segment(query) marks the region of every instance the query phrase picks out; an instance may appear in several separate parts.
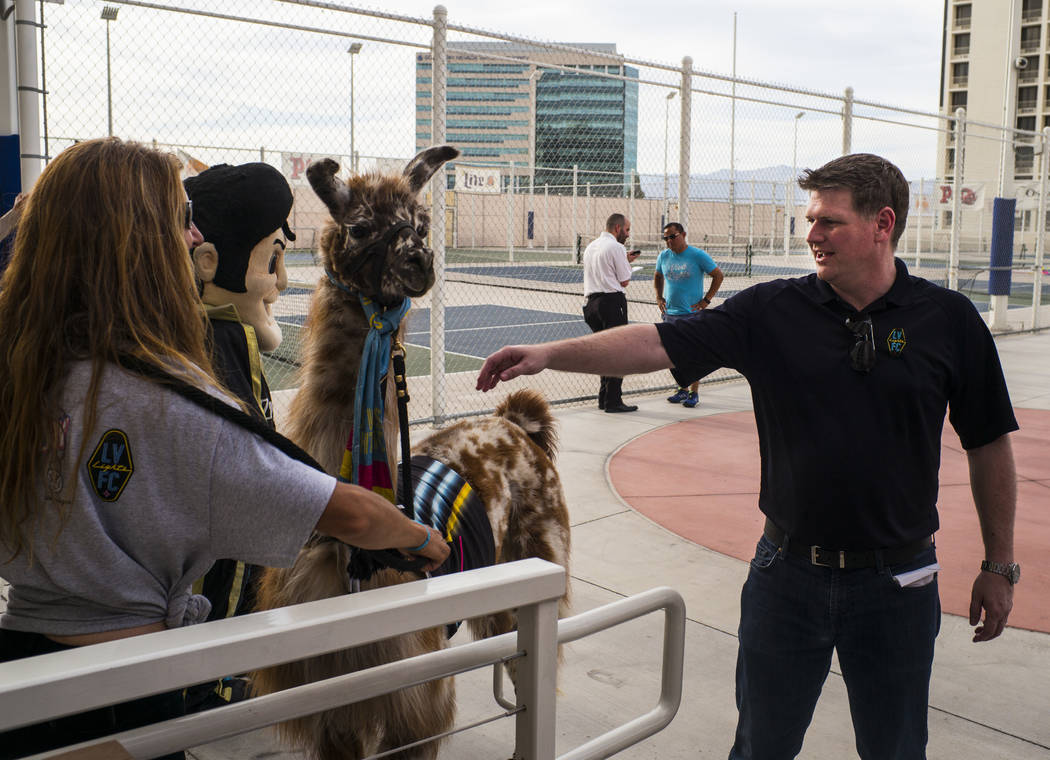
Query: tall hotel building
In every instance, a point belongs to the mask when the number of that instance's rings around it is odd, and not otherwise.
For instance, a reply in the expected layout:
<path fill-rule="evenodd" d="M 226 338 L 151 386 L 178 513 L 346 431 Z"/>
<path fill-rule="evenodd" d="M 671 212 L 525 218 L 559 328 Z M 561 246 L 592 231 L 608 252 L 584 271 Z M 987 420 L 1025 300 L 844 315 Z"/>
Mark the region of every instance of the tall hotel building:
<path fill-rule="evenodd" d="M 572 52 L 525 44 L 493 42 L 449 42 L 446 116 L 446 141 L 463 151 L 460 161 L 502 167 L 505 184 L 513 161 L 518 187 L 526 187 L 533 176 L 537 192 L 546 186 L 552 194 L 571 194 L 574 165 L 580 194 L 590 182 L 593 195 L 626 195 L 631 174 L 637 167 L 638 93 L 637 70 L 617 61 L 615 44 L 571 44 Z M 431 123 L 433 106 L 431 53 L 416 54 L 417 150 L 432 144 Z M 546 68 L 551 65 L 574 69 Z"/>
<path fill-rule="evenodd" d="M 1050 60 L 1048 0 L 945 0 L 942 63 L 941 110 L 948 116 L 960 107 L 965 108 L 967 120 L 996 125 L 1008 124 L 1018 129 L 1035 132 L 1050 124 Z M 974 125 L 968 128 L 964 169 L 966 182 L 985 181 L 989 198 L 999 191 L 1000 165 L 1004 166 L 1003 195 L 1014 198 L 1017 188 L 1038 179 L 1039 162 L 1032 135 L 1016 134 L 1004 145 L 1002 132 Z M 955 136 L 942 133 L 938 141 L 938 174 L 948 180 L 954 178 Z M 1019 228 L 1030 229 L 1032 219 L 1018 219 Z M 1034 216 L 1034 211 L 1019 208 L 1019 214 Z M 950 218 L 950 212 L 945 212 L 945 224 Z"/>

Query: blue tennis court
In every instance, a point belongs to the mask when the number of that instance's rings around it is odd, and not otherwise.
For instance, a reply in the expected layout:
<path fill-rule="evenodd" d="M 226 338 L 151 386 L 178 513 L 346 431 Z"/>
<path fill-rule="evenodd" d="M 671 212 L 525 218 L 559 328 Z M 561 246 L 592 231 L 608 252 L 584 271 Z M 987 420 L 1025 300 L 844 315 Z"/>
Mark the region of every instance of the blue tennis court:
<path fill-rule="evenodd" d="M 580 313 L 575 315 L 486 304 L 475 306 L 455 306 L 445 309 L 445 351 L 482 358 L 508 344 L 524 343 L 528 344 L 578 336 L 590 333 Z M 420 309 L 409 314 L 406 340 L 409 344 L 430 348 L 430 309 Z"/>
<path fill-rule="evenodd" d="M 588 334 L 590 330 L 583 321 L 582 314 L 568 314 L 510 307 L 493 304 L 483 304 L 474 306 L 452 306 L 445 309 L 445 352 L 483 358 L 507 344 L 520 343 L 536 343 Z M 406 323 L 406 340 L 407 344 L 430 348 L 430 308 L 420 308 L 410 311 Z M 277 321 L 283 325 L 300 327 L 305 321 L 306 313 L 277 316 Z"/>

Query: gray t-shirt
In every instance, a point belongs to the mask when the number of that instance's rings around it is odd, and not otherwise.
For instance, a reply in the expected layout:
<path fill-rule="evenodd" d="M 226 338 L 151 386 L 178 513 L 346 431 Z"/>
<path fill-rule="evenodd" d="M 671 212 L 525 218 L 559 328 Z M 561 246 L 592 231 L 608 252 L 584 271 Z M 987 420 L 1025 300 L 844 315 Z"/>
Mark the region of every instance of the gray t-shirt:
<path fill-rule="evenodd" d="M 60 533 L 57 509 L 53 503 L 43 509 L 34 539 L 34 562 L 29 566 L 25 552 L 0 567 L 0 575 L 12 584 L 7 610 L 0 618 L 0 628 L 57 635 L 75 635 L 133 627 L 163 621 L 170 628 L 205 620 L 210 605 L 203 597 L 191 595 L 191 583 L 205 573 L 217 558 L 231 558 L 266 566 L 290 566 L 318 520 L 334 490 L 336 479 L 295 461 L 252 434 L 160 386 L 111 366 L 106 368 L 99 392 L 97 420 L 87 442 L 83 440 L 83 405 L 90 379 L 90 363 L 73 364 L 61 397 L 62 416 L 56 423 L 66 428 L 64 449 L 48 456 L 48 478 L 52 490 L 64 486 L 73 496 L 68 519 Z"/>

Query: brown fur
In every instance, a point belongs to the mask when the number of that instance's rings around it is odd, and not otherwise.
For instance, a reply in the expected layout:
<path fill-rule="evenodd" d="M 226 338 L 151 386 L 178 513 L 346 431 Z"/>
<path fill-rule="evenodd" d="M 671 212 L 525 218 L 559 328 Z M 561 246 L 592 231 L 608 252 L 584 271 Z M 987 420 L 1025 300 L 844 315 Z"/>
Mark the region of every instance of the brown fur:
<path fill-rule="evenodd" d="M 555 423 L 546 400 L 527 389 L 507 396 L 492 417 L 460 422 L 433 434 L 413 447 L 413 451 L 449 464 L 471 484 L 486 509 L 494 536 L 497 563 L 537 556 L 568 568 L 569 544 L 568 513 L 554 459 L 557 440 Z M 335 162 L 311 166 L 309 180 L 334 217 L 322 235 L 321 254 L 326 267 L 343 283 L 386 304 L 426 291 L 433 283 L 432 256 L 417 232 L 429 221 L 417 198 L 420 188 L 441 165 L 456 154 L 448 148 L 432 148 L 411 161 L 402 177 L 357 176 L 341 186 L 334 182 Z M 287 433 L 331 472 L 337 472 L 352 421 L 354 388 L 368 324 L 356 296 L 346 293 L 324 277 L 315 292 L 306 326 L 300 390 L 290 408 Z M 433 736 L 451 729 L 455 714 L 455 688 L 451 677 L 285 723 L 278 728 L 283 739 L 318 760 L 351 760 Z M 435 628 L 272 668 L 253 674 L 254 691 L 261 695 L 446 647 L 444 629 Z M 330 541 L 305 547 L 291 568 L 266 570 L 259 587 L 257 609 L 269 609 L 349 593 L 346 571 L 348 548 Z M 382 254 L 350 275 L 362 247 L 399 220 L 408 220 L 417 231 L 399 237 Z M 468 621 L 474 637 L 487 637 L 515 630 L 513 612 L 503 612 Z M 417 576 L 384 569 L 362 585 L 363 590 L 416 580 Z M 396 419 L 392 394 L 387 394 L 388 461 L 395 461 Z M 391 756 L 397 760 L 436 758 L 439 742 L 432 742 Z M 366 224 L 375 233 L 357 240 L 349 232 Z M 568 595 L 559 604 L 564 614 Z"/>

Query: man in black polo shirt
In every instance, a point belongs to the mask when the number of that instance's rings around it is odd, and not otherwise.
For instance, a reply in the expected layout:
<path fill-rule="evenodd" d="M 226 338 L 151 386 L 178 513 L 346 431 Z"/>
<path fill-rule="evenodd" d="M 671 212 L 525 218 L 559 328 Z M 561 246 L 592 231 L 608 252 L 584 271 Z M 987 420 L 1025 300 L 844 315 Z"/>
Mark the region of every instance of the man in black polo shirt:
<path fill-rule="evenodd" d="M 760 508 L 768 520 L 742 593 L 737 680 L 738 727 L 730 759 L 793 758 L 799 752 L 834 651 L 838 651 L 861 758 L 925 758 L 928 688 L 940 612 L 932 534 L 939 528 L 936 506 L 941 433 L 946 410 L 968 456 L 971 482 L 986 553 L 973 587 L 970 619 L 976 642 L 994 639 L 1005 627 L 1019 570 L 1012 555 L 1016 483 L 1009 433 L 1017 428 L 994 343 L 975 307 L 963 296 L 912 276 L 893 252 L 906 224 L 909 188 L 898 168 L 878 156 L 857 153 L 804 173 L 799 185 L 810 192 L 808 241 L 818 270 L 812 276 L 759 284 L 690 319 L 655 325 L 632 325 L 570 341 L 504 348 L 487 359 L 476 384 L 481 391 L 517 376 L 547 369 L 623 375 L 672 367 L 681 385 L 723 366 L 737 369 L 751 384 L 761 452 Z"/>

